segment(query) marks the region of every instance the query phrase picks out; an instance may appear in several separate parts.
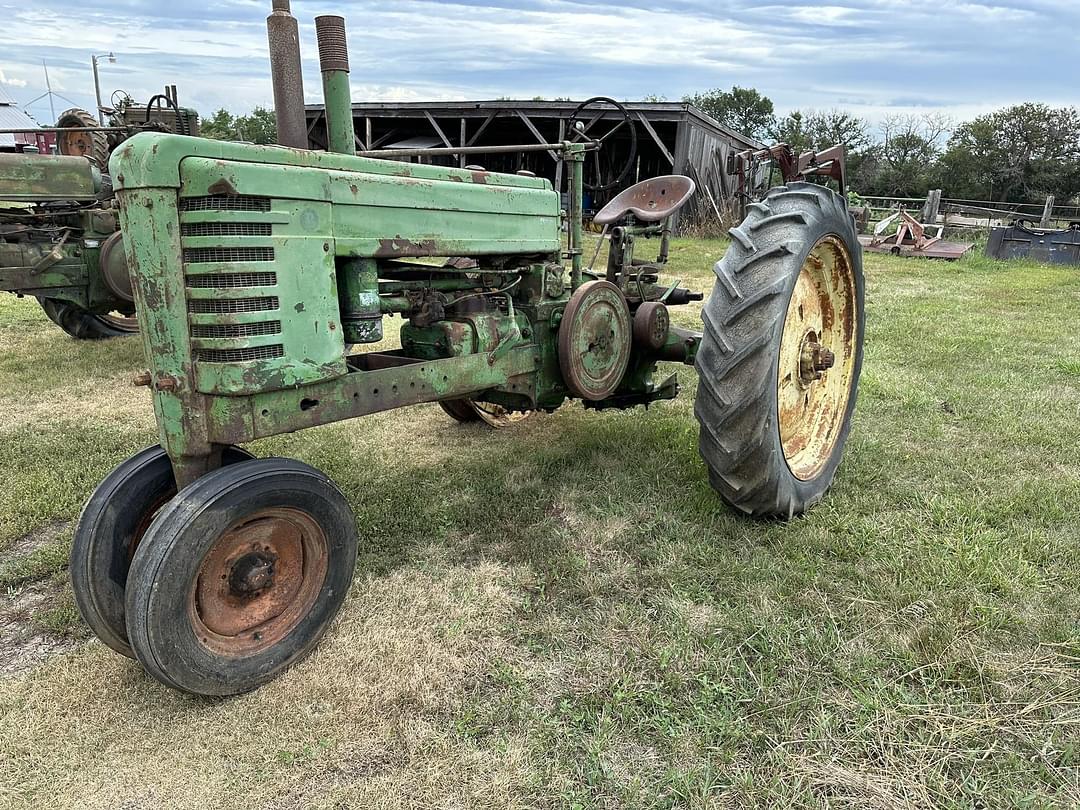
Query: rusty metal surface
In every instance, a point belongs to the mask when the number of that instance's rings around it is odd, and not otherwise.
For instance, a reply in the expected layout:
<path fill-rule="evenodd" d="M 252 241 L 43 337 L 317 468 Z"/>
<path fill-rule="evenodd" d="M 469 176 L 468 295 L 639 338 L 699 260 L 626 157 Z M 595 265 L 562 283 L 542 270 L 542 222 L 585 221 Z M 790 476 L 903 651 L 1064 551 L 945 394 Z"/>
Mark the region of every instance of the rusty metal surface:
<path fill-rule="evenodd" d="M 597 280 L 584 284 L 576 290 L 567 304 L 558 330 L 558 351 L 560 366 L 567 385 L 575 395 L 590 401 L 602 400 L 614 392 L 625 375 L 631 352 L 631 323 L 626 300 L 618 286 L 604 280 Z"/>
<path fill-rule="evenodd" d="M 350 69 L 344 18 L 338 15 L 320 15 L 315 18 L 315 26 L 320 59 L 320 68 L 323 72 L 332 71 L 340 71 L 348 73 Z"/>
<path fill-rule="evenodd" d="M 222 533 L 202 562 L 189 601 L 189 617 L 197 637 L 209 649 L 223 655 L 250 655 L 275 645 L 291 632 L 315 604 L 327 573 L 328 541 L 319 523 L 309 515 L 296 509 L 273 508 L 259 511 Z"/>
<path fill-rule="evenodd" d="M 636 184 L 622 191 L 602 208 L 593 218 L 594 224 L 603 225 L 613 224 L 631 213 L 639 222 L 655 223 L 664 220 L 680 209 L 692 196 L 696 188 L 695 182 L 688 177 L 678 175 L 668 175 L 649 179 Z"/>
<path fill-rule="evenodd" d="M 897 245 L 873 244 L 872 237 L 865 235 L 860 235 L 859 240 L 864 249 L 869 252 L 895 255 L 908 258 L 923 258 L 950 261 L 958 260 L 974 249 L 974 243 L 969 243 L 946 241 L 940 241 L 925 249 L 919 251 L 914 244 L 908 243 Z"/>
<path fill-rule="evenodd" d="M 298 25 L 296 18 L 291 14 L 289 0 L 274 0 L 272 13 L 267 17 L 267 25 L 271 72 L 278 143 L 284 146 L 302 149 L 308 148 L 308 142 Z"/>
<path fill-rule="evenodd" d="M 748 178 L 754 174 L 757 167 L 765 162 L 773 162 L 778 166 L 783 183 L 806 179 L 811 176 L 821 176 L 828 177 L 837 183 L 839 195 L 846 196 L 846 151 L 843 145 L 834 146 L 819 152 L 807 151 L 798 156 L 788 144 L 779 143 L 762 150 L 747 150 L 733 155 L 730 159 L 734 164 L 731 169 L 737 177 L 737 194 L 744 199 L 748 199 L 750 194 L 750 182 Z"/>
<path fill-rule="evenodd" d="M 950 261 L 958 259 L 973 249 L 974 243 L 949 242 L 943 239 L 944 225 L 926 225 L 921 223 L 906 211 L 900 210 L 877 223 L 872 234 L 859 236 L 859 240 L 864 249 L 871 252 L 884 253 L 900 256 L 930 258 Z M 888 232 L 893 223 L 897 223 L 897 230 L 893 233 Z"/>
<path fill-rule="evenodd" d="M 785 317 L 778 364 L 777 397 L 780 437 L 787 463 L 793 475 L 802 480 L 810 480 L 817 476 L 832 454 L 840 433 L 850 396 L 858 336 L 855 282 L 852 259 L 842 241 L 833 235 L 819 241 L 808 254 L 793 290 Z"/>
<path fill-rule="evenodd" d="M 992 229 L 986 248 L 986 255 L 1000 260 L 1023 259 L 1066 265 L 1080 265 L 1080 222 L 1073 222 L 1069 228 L 1059 230 L 1040 228 L 1027 219 L 1018 219 L 1008 226 Z"/>

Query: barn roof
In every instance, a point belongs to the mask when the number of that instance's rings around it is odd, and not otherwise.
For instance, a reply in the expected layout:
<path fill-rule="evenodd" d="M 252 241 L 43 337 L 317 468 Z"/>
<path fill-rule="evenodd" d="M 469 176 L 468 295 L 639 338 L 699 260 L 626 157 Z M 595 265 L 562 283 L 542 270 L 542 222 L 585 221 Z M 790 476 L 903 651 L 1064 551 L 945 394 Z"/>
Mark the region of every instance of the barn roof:
<path fill-rule="evenodd" d="M 4 86 L 0 83 L 0 130 L 7 129 L 39 128 L 39 125 L 30 116 L 17 107 L 17 103 Z M 0 147 L 14 148 L 18 136 L 11 134 L 0 134 Z"/>
<path fill-rule="evenodd" d="M 354 102 L 352 106 L 354 115 L 393 116 L 423 116 L 425 112 L 435 116 L 458 117 L 485 116 L 493 112 L 523 113 L 528 116 L 546 117 L 560 117 L 569 115 L 581 102 L 575 101 L 501 100 L 473 101 L 397 102 L 393 101 Z M 695 106 L 686 102 L 628 102 L 620 102 L 632 113 L 641 115 L 651 121 L 690 121 L 696 125 L 723 136 L 729 141 L 742 144 L 747 148 L 763 148 L 763 144 L 722 124 Z M 308 104 L 305 109 L 312 115 L 324 111 L 324 104 Z"/>

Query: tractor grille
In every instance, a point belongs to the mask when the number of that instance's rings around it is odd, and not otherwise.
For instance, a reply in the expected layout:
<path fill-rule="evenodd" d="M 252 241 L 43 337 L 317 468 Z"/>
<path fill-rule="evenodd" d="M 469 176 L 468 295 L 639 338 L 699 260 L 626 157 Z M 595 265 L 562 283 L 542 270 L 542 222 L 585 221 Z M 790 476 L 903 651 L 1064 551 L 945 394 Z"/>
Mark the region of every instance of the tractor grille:
<path fill-rule="evenodd" d="M 235 236 L 271 236 L 273 231 L 271 223 L 227 222 L 202 222 L 198 223 L 186 223 L 181 226 L 181 236 L 186 237 Z"/>
<path fill-rule="evenodd" d="M 212 363 L 232 363 L 279 358 L 284 356 L 284 347 L 280 344 L 274 345 L 235 349 L 196 349 L 196 359 L 201 362 Z"/>
<path fill-rule="evenodd" d="M 192 275 L 187 276 L 186 287 L 199 289 L 216 288 L 228 288 L 265 287 L 277 285 L 277 275 L 273 272 L 246 272 L 242 273 L 223 273 Z"/>
<path fill-rule="evenodd" d="M 271 201 L 268 197 L 240 196 L 213 196 L 182 198 L 180 202 L 180 212 L 208 211 L 237 211 L 270 212 Z"/>
<path fill-rule="evenodd" d="M 274 249 L 270 247 L 208 247 L 206 248 L 184 248 L 183 253 L 183 262 L 188 263 L 203 263 L 212 262 L 221 263 L 244 262 L 270 262 L 274 260 Z"/>
<path fill-rule="evenodd" d="M 216 300 L 210 299 L 196 299 L 188 301 L 188 312 L 198 314 L 229 314 L 268 311 L 273 311 L 279 309 L 279 300 L 275 295 L 266 297 Z"/>
<path fill-rule="evenodd" d="M 277 334 L 281 334 L 281 321 L 268 321 L 248 324 L 220 324 L 210 325 L 196 324 L 191 327 L 191 334 L 194 338 L 217 339 L 234 339 Z"/>
<path fill-rule="evenodd" d="M 279 268 L 275 264 L 274 227 L 272 223 L 246 220 L 265 218 L 251 214 L 270 214 L 273 204 L 270 198 L 240 195 L 182 198 L 180 204 L 182 259 L 185 266 L 185 287 L 189 290 L 188 311 L 191 315 L 190 332 L 194 359 L 197 364 L 213 364 L 213 375 L 230 375 L 229 365 L 275 360 L 286 356 L 279 290 Z M 197 272 L 196 264 L 216 272 Z M 208 215 L 194 212 L 221 212 Z"/>

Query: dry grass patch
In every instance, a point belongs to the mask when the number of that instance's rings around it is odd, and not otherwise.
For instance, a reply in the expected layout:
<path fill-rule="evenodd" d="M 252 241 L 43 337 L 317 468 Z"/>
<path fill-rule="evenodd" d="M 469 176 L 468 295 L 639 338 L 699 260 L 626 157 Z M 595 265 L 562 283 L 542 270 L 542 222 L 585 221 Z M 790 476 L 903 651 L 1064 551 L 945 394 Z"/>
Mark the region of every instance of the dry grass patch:
<path fill-rule="evenodd" d="M 5 763 L 6 799 L 10 806 L 149 807 L 321 806 L 422 807 L 436 795 L 455 806 L 509 807 L 526 768 L 522 752 L 509 747 L 501 757 L 480 751 L 455 729 L 455 715 L 506 644 L 499 628 L 514 607 L 516 573 L 492 562 L 467 568 L 421 570 L 406 567 L 383 578 L 357 580 L 339 620 L 314 655 L 275 682 L 250 695 L 214 702 L 177 695 L 144 675 L 137 665 L 95 643 L 77 655 L 66 656 L 19 680 L 0 681 L 0 757 Z"/>

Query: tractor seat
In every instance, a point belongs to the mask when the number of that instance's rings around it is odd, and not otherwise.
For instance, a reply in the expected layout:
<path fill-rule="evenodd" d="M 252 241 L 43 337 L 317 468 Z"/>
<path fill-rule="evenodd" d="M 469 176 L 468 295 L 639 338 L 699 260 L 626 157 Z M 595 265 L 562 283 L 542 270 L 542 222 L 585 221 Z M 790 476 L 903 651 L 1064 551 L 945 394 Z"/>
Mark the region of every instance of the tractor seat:
<path fill-rule="evenodd" d="M 687 176 L 671 175 L 653 178 L 636 184 L 622 191 L 602 208 L 593 218 L 594 223 L 603 226 L 617 222 L 630 213 L 640 222 L 650 223 L 664 220 L 682 207 L 689 199 L 696 189 L 694 181 Z"/>

